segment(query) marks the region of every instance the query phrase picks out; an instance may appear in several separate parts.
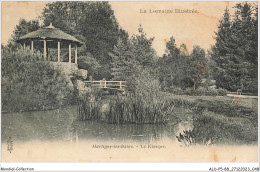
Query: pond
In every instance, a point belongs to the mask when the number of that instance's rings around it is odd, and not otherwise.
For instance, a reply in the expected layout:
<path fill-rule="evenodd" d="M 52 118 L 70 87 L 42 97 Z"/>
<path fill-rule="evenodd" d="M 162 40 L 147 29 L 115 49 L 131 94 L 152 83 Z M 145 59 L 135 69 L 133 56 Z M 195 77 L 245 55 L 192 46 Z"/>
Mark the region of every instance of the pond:
<path fill-rule="evenodd" d="M 124 141 L 131 140 L 143 142 L 149 142 L 157 140 L 162 140 L 165 138 L 176 141 L 176 135 L 180 132 L 179 130 L 192 126 L 189 120 L 187 123 L 187 121 L 165 125 L 160 124 L 160 125 L 147 124 L 143 125 L 133 124 L 111 124 L 101 121 L 80 121 L 77 116 L 76 107 L 72 106 L 73 107 L 58 110 L 27 112 L 7 113 L 2 113 L 2 142 L 6 142 L 9 137 L 19 142 L 35 140 L 50 141 L 65 141 L 78 139 L 78 141 L 83 140 L 97 140 L 104 141 L 108 140 L 115 141 Z"/>
<path fill-rule="evenodd" d="M 189 146 L 195 143 L 204 144 L 257 144 L 257 137 L 252 137 L 252 133 L 244 133 L 233 126 L 223 125 L 207 115 L 217 116 L 211 112 L 206 112 L 206 117 L 201 117 L 202 115 L 195 114 L 190 111 L 179 108 L 175 110 L 181 118 L 180 122 L 176 118 L 172 117 L 167 124 L 153 125 L 155 124 L 109 124 L 103 121 L 79 121 L 75 105 L 70 107 L 58 110 L 27 112 L 7 113 L 2 113 L 2 142 L 6 142 L 10 136 L 15 142 L 33 141 L 31 140 L 46 141 L 87 141 L 91 140 L 110 141 L 133 141 L 150 143 L 153 142 L 167 140 L 171 140 L 171 142 L 180 142 L 184 145 Z M 246 135 L 246 137 L 241 135 L 241 134 Z"/>

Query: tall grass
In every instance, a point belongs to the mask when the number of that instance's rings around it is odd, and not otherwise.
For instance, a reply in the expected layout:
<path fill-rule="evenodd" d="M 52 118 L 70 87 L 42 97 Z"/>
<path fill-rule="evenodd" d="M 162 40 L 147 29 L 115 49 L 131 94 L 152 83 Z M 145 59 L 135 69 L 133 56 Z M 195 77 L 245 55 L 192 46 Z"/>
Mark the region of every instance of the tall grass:
<path fill-rule="evenodd" d="M 109 106 L 110 108 L 106 116 L 107 121 L 110 123 L 118 123 L 116 124 L 125 123 L 131 123 L 142 124 L 147 123 L 151 124 L 166 123 L 168 118 L 174 108 L 170 107 L 168 103 L 161 98 L 152 98 L 148 101 L 144 99 L 143 99 L 142 95 L 130 94 L 129 94 L 124 97 L 123 96 L 119 96 L 115 99 L 110 101 Z"/>
<path fill-rule="evenodd" d="M 84 98 L 79 101 L 80 106 L 78 106 L 78 112 L 80 121 L 81 120 L 89 120 L 89 119 L 93 120 L 97 120 L 101 118 L 102 111 L 101 113 L 101 111 L 102 105 L 100 101 L 91 102 L 86 98 Z"/>
<path fill-rule="evenodd" d="M 97 120 L 101 119 L 102 115 L 102 104 L 101 100 L 102 94 L 99 93 L 101 92 L 93 91 L 81 96 L 79 100 L 78 105 L 79 105 L 77 111 L 78 111 L 79 119 L 84 121 L 85 120 Z"/>
<path fill-rule="evenodd" d="M 142 95 L 127 94 L 126 96 L 117 96 L 114 98 L 110 99 L 108 105 L 108 109 L 104 111 L 102 108 L 104 105 L 102 102 L 97 100 L 93 102 L 90 102 L 89 98 L 85 97 L 79 102 L 78 112 L 80 120 L 99 120 L 103 118 L 109 123 L 116 124 L 128 123 L 143 124 L 151 124 L 166 123 L 168 118 L 173 111 L 173 106 L 169 106 L 171 105 L 161 97 L 157 98 L 152 98 L 148 101 L 143 98 Z"/>
<path fill-rule="evenodd" d="M 168 102 L 160 93 L 160 88 L 159 81 L 155 78 L 147 71 L 142 71 L 137 74 L 132 81 L 127 80 L 131 87 L 124 96 L 117 96 L 113 98 L 109 99 L 108 104 L 107 102 L 108 109 L 102 111 L 102 107 L 104 107 L 104 103 L 98 102 L 90 103 L 89 98 L 85 98 L 81 101 L 80 105 L 79 110 L 80 119 L 86 120 L 87 119 L 99 119 L 103 118 L 105 120 L 109 123 L 118 124 L 126 123 L 145 124 L 151 124 L 166 123 L 168 118 L 173 112 L 173 107 Z"/>

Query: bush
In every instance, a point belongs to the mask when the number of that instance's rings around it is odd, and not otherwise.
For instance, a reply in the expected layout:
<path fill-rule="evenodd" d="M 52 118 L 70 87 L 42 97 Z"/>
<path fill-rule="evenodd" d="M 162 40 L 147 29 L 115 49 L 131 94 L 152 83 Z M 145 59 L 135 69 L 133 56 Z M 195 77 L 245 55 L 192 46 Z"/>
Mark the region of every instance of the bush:
<path fill-rule="evenodd" d="M 96 76 L 99 72 L 99 70 L 102 70 L 101 66 L 96 59 L 91 56 L 92 55 L 88 54 L 85 56 L 80 56 L 78 59 L 78 68 L 80 69 L 84 69 L 88 71 L 88 79 L 89 77 L 90 76 Z M 96 79 L 104 79 L 99 77 L 99 78 Z"/>
<path fill-rule="evenodd" d="M 206 92 L 206 96 L 218 96 L 218 92 L 217 89 L 211 89 Z"/>
<path fill-rule="evenodd" d="M 20 111 L 41 110 L 57 108 L 64 105 L 70 104 L 74 97 L 73 92 L 73 88 L 69 87 L 64 75 L 59 69 L 55 69 L 53 65 L 48 62 L 42 61 L 42 57 L 36 54 L 32 54 L 28 50 L 27 52 L 21 51 L 20 52 L 10 53 L 7 52 L 2 55 L 2 78 L 5 82 L 2 82 L 2 106 L 3 110 L 10 111 Z"/>
<path fill-rule="evenodd" d="M 185 94 L 188 95 L 192 95 L 192 93 L 193 89 L 190 87 L 189 87 L 185 89 Z"/>
<path fill-rule="evenodd" d="M 187 90 L 186 89 L 185 94 L 189 95 L 200 96 L 226 96 L 227 94 L 227 90 L 221 88 L 219 89 L 207 89 L 203 87 L 201 87 L 195 90 Z"/>
<path fill-rule="evenodd" d="M 218 96 L 226 96 L 227 94 L 227 90 L 225 89 L 219 88 L 218 90 L 217 88 Z"/>
<path fill-rule="evenodd" d="M 175 88 L 173 88 L 173 94 L 178 95 L 183 95 L 184 93 L 184 92 L 181 88 L 177 87 Z"/>
<path fill-rule="evenodd" d="M 202 96 L 207 95 L 207 89 L 206 89 L 202 87 L 200 88 L 199 88 L 195 90 L 192 91 L 192 95 L 198 96 Z"/>
<path fill-rule="evenodd" d="M 179 87 L 171 86 L 168 88 L 164 90 L 171 93 L 172 93 L 176 95 L 183 95 L 184 93 L 184 91 Z"/>
<path fill-rule="evenodd" d="M 127 83 L 126 82 L 127 87 L 127 91 L 131 93 L 140 93 L 144 95 L 148 95 L 150 98 L 150 94 L 154 94 L 157 95 L 161 91 L 161 87 L 158 78 L 151 74 L 152 73 L 151 71 L 146 69 L 142 69 L 140 66 L 136 66 L 134 74 L 126 79 Z"/>

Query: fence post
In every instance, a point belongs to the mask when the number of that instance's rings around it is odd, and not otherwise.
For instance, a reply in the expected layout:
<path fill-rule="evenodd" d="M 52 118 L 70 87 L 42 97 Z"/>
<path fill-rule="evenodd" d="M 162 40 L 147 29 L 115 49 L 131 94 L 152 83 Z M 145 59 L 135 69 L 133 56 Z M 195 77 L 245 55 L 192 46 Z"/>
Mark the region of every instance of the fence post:
<path fill-rule="evenodd" d="M 106 79 L 104 82 L 104 88 L 107 88 L 106 83 Z"/>
<path fill-rule="evenodd" d="M 120 89 L 122 89 L 122 81 L 119 81 L 120 85 Z"/>
<path fill-rule="evenodd" d="M 102 80 L 100 80 L 100 89 L 102 86 Z"/>

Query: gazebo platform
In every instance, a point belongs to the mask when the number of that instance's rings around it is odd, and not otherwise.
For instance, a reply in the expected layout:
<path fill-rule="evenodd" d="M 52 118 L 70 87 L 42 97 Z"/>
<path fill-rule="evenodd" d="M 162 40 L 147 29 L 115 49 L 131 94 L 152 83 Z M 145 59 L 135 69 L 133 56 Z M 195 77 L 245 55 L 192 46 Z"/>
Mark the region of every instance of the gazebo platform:
<path fill-rule="evenodd" d="M 53 65 L 55 69 L 59 69 L 65 73 L 67 75 L 71 75 L 72 73 L 77 71 L 78 69 L 78 64 L 65 62 L 54 62 L 52 61 L 49 63 Z"/>

